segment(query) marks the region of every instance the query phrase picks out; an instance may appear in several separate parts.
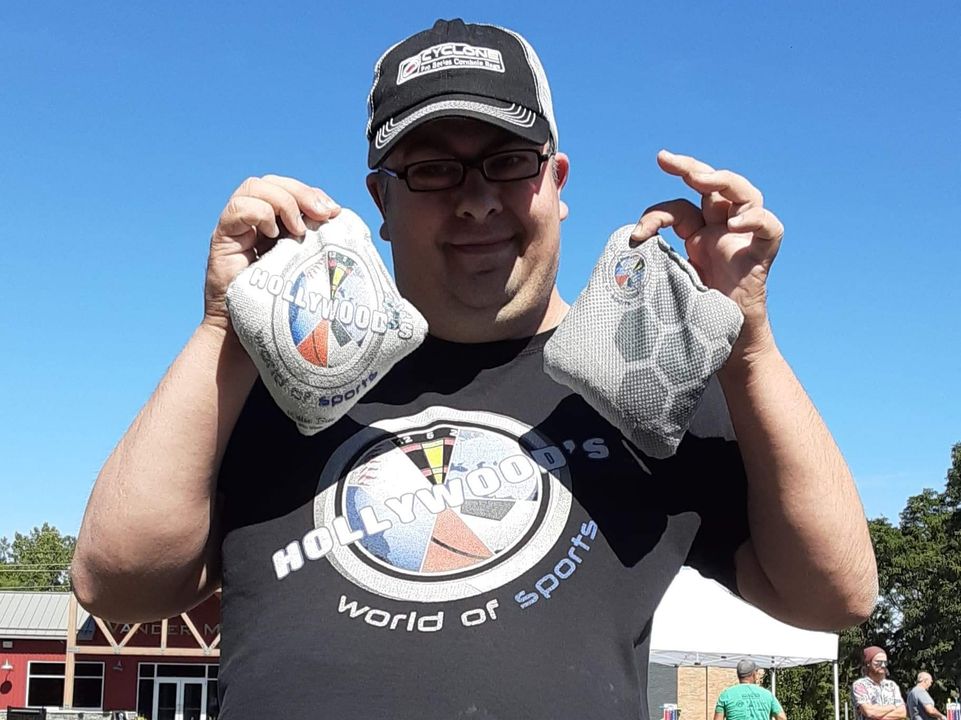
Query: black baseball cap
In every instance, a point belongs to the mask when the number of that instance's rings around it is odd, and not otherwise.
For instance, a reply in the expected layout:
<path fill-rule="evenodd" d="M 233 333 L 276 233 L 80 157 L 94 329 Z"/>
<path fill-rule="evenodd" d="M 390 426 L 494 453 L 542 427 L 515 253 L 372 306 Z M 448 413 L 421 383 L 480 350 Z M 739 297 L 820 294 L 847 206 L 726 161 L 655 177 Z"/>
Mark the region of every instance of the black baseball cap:
<path fill-rule="evenodd" d="M 373 83 L 368 100 L 367 136 L 369 143 L 368 167 L 377 168 L 404 135 L 425 122 L 443 117 L 462 117 L 478 119 L 501 127 L 525 139 L 541 144 L 551 140 L 554 148 L 558 144 L 550 90 L 543 67 L 532 46 L 518 33 L 493 25 L 466 23 L 460 19 L 437 21 L 432 28 L 415 34 L 389 48 L 375 64 Z"/>

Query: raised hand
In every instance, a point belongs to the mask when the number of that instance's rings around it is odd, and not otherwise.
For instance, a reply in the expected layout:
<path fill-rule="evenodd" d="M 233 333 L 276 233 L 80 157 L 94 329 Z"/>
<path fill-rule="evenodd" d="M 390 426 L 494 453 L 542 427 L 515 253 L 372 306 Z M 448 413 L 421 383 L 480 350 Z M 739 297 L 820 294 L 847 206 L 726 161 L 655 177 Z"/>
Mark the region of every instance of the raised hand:
<path fill-rule="evenodd" d="M 279 219 L 289 232 L 299 236 L 307 232 L 302 216 L 323 222 L 338 215 L 341 208 L 323 191 L 292 178 L 273 175 L 250 177 L 234 191 L 221 214 L 211 238 L 205 289 L 205 323 L 225 328 L 230 327 L 225 299 L 227 287 L 236 276 L 275 244 L 280 232 Z"/>
<path fill-rule="evenodd" d="M 677 176 L 701 195 L 699 207 L 685 198 L 655 204 L 644 212 L 632 234 L 632 241 L 642 242 L 666 227 L 672 227 L 677 235 L 684 240 L 688 258 L 706 285 L 725 294 L 737 303 L 746 319 L 742 337 L 767 332 L 766 280 L 784 233 L 783 225 L 774 214 L 763 206 L 763 195 L 746 178 L 728 170 L 718 170 L 694 157 L 677 155 L 662 149 L 657 156 L 658 165 L 667 173 Z"/>

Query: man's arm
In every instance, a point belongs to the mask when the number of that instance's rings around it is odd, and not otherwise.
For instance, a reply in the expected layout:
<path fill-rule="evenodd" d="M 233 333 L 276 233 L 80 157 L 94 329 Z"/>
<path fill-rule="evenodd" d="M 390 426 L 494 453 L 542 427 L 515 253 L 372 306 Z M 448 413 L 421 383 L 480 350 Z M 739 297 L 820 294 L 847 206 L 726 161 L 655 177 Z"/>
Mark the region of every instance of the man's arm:
<path fill-rule="evenodd" d="M 877 705 L 866 702 L 857 702 L 857 706 L 861 713 L 872 720 L 900 720 L 906 717 L 906 705 L 901 697 L 899 688 L 895 688 L 896 692 L 896 702 L 892 704 L 881 705 Z M 855 692 L 856 699 L 858 695 L 856 687 Z M 866 698 L 867 694 L 860 697 Z"/>
<path fill-rule="evenodd" d="M 871 720 L 896 720 L 906 717 L 905 705 L 878 705 L 867 703 L 858 703 L 858 709 L 863 715 Z"/>
<path fill-rule="evenodd" d="M 885 720 L 901 720 L 907 717 L 907 708 L 901 694 L 899 687 L 895 682 L 894 687 L 895 701 L 889 710 L 885 714 Z"/>
<path fill-rule="evenodd" d="M 734 354 L 719 374 L 745 466 L 748 483 L 748 519 L 751 538 L 736 552 L 737 587 L 745 599 L 793 625 L 819 629 L 836 629 L 855 625 L 870 616 L 877 594 L 876 564 L 863 511 L 851 474 L 823 421 L 766 330 L 763 342 L 755 342 L 750 351 Z"/>
<path fill-rule="evenodd" d="M 725 720 L 725 713 L 721 710 L 717 710 L 716 708 L 714 715 L 714 720 Z"/>
<path fill-rule="evenodd" d="M 933 703 L 929 703 L 923 704 L 923 707 L 928 716 L 938 718 L 938 720 L 946 720 L 946 716 L 940 712 Z"/>
<path fill-rule="evenodd" d="M 219 538 L 214 519 L 216 473 L 228 437 L 257 373 L 233 333 L 203 324 L 196 331 L 102 468 L 90 497 L 80 531 L 72 567 L 73 587 L 81 604 L 97 616 L 125 623 L 163 619 L 191 608 L 216 589 L 219 582 Z"/>
<path fill-rule="evenodd" d="M 786 715 L 781 705 L 773 693 L 770 695 L 771 699 L 770 717 L 779 720 L 787 720 Z"/>
<path fill-rule="evenodd" d="M 91 493 L 78 538 L 71 571 L 74 590 L 82 605 L 95 615 L 111 620 L 132 622 L 162 619 L 189 609 L 215 590 L 220 581 L 220 540 L 215 502 L 217 474 L 227 442 L 256 376 L 256 370 L 230 326 L 224 297 L 230 281 L 272 243 L 264 239 L 278 236 L 277 216 L 295 232 L 302 228 L 301 211 L 320 221 L 338 214 L 336 208 L 318 209 L 319 191 L 287 178 L 266 177 L 247 180 L 231 197 L 212 236 L 205 290 L 205 314 L 202 322 L 106 462 Z"/>
<path fill-rule="evenodd" d="M 735 557 L 738 590 L 748 601 L 790 624 L 815 629 L 835 629 L 858 624 L 870 615 L 877 595 L 876 563 L 864 513 L 849 469 L 821 418 L 775 344 L 767 316 L 766 279 L 783 236 L 783 226 L 763 204 L 762 194 L 744 178 L 728 171 L 719 171 L 693 158 L 661 152 L 657 159 L 663 170 L 677 176 L 702 195 L 700 208 L 684 199 L 663 203 L 646 210 L 631 237 L 641 242 L 668 225 L 684 240 L 688 255 L 706 285 L 725 294 L 738 304 L 744 317 L 741 334 L 724 368 L 719 374 L 747 473 L 750 540 L 739 549 Z"/>

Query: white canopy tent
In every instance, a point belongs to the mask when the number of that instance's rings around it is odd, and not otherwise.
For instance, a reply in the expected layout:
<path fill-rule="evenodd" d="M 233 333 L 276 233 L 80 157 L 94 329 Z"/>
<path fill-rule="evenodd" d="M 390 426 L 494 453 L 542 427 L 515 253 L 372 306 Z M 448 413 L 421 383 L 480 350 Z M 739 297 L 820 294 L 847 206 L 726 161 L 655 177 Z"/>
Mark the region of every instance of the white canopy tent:
<path fill-rule="evenodd" d="M 775 671 L 779 668 L 827 662 L 832 662 L 834 671 L 835 720 L 840 718 L 837 657 L 838 651 L 838 636 L 831 633 L 803 630 L 780 622 L 742 600 L 718 583 L 704 578 L 693 569 L 684 567 L 675 578 L 655 613 L 652 628 L 650 662 L 670 666 L 708 666 L 733 667 L 743 658 L 750 658 L 759 666 Z"/>

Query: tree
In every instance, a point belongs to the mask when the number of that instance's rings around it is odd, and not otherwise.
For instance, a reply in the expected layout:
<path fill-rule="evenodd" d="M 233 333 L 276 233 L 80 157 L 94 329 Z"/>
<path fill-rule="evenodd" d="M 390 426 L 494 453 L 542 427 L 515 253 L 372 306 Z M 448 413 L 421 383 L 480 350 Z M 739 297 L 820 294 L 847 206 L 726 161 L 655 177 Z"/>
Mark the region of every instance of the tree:
<path fill-rule="evenodd" d="M 908 499 L 896 526 L 884 517 L 871 520 L 869 526 L 878 564 L 880 594 L 875 610 L 864 624 L 841 632 L 839 639 L 839 680 L 841 687 L 841 702 L 850 702 L 849 690 L 854 680 L 861 676 L 861 649 L 869 645 L 878 645 L 886 649 L 891 662 L 890 677 L 898 683 L 904 693 L 913 686 L 917 671 L 926 670 L 934 676 L 935 682 L 930 691 L 937 705 L 943 709 L 946 700 L 959 697 L 958 685 L 961 680 L 961 504 L 961 442 L 953 446 L 944 491 L 926 489 Z M 777 674 L 777 694 L 790 720 L 826 720 L 833 717 L 833 689 L 828 665 L 783 669 Z"/>
<path fill-rule="evenodd" d="M 15 533 L 12 543 L 6 538 L 0 538 L 0 589 L 43 590 L 70 590 L 69 568 L 76 542 L 76 537 L 62 534 L 54 527 L 44 522 L 42 527 L 33 529 L 28 535 Z"/>

